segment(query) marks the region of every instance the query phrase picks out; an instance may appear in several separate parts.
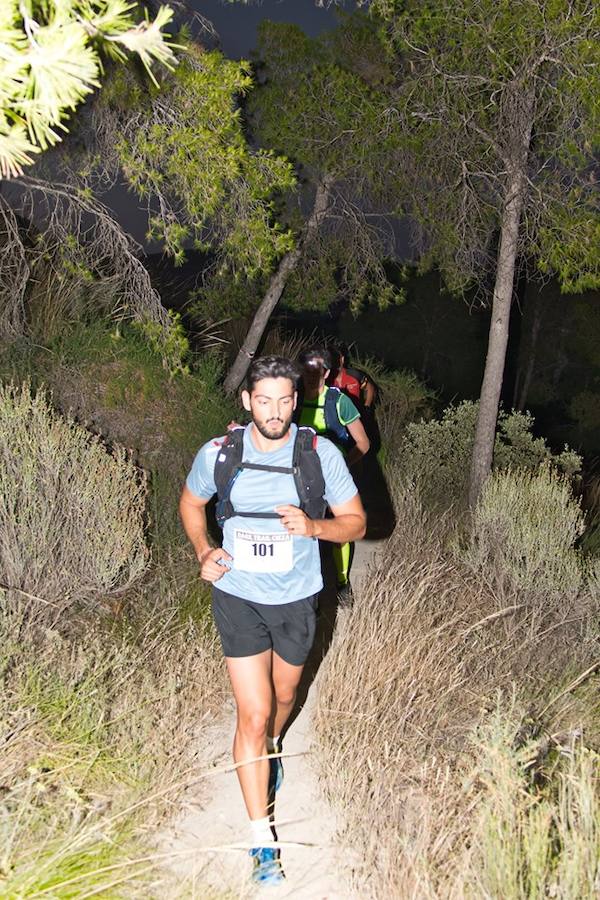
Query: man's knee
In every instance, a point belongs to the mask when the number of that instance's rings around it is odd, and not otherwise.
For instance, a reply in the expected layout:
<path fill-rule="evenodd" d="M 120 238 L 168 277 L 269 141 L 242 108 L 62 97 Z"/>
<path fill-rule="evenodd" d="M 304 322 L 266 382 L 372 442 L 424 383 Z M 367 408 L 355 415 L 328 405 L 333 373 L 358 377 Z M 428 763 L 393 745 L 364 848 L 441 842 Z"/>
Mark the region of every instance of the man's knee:
<path fill-rule="evenodd" d="M 251 710 L 240 711 L 238 718 L 238 731 L 246 737 L 251 738 L 256 740 L 260 740 L 266 737 L 270 715 L 270 710 L 257 707 Z"/>
<path fill-rule="evenodd" d="M 275 695 L 278 705 L 286 706 L 291 705 L 294 703 L 296 695 L 296 686 L 282 685 L 275 685 Z"/>

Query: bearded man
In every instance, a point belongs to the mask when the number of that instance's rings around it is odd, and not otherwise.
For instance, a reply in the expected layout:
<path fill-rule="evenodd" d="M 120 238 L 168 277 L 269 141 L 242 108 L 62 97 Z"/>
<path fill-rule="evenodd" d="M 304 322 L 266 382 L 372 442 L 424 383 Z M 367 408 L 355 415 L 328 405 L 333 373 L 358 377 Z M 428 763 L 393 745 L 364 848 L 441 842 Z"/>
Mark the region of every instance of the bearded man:
<path fill-rule="evenodd" d="M 250 823 L 254 882 L 276 883 L 284 877 L 279 852 L 274 845 L 269 816 L 269 796 L 280 785 L 283 773 L 280 755 L 280 736 L 293 707 L 303 668 L 314 639 L 318 595 L 323 586 L 318 541 L 341 543 L 360 539 L 366 531 L 366 518 L 358 492 L 340 451 L 327 439 L 310 432 L 310 444 L 324 484 L 322 514 L 313 518 L 304 510 L 312 506 L 300 497 L 299 462 L 294 452 L 301 430 L 293 422 L 300 372 L 290 360 L 279 357 L 266 357 L 255 360 L 249 368 L 242 403 L 253 419 L 238 438 L 242 459 L 226 482 L 227 513 L 223 513 L 223 546 L 211 547 L 207 532 L 206 505 L 218 490 L 218 465 L 224 465 L 232 446 L 231 434 L 207 442 L 196 456 L 181 497 L 180 512 L 184 528 L 195 551 L 203 579 L 213 584 L 212 611 L 221 640 L 237 709 L 237 724 L 232 752 Z M 327 506 L 332 516 L 324 518 Z"/>

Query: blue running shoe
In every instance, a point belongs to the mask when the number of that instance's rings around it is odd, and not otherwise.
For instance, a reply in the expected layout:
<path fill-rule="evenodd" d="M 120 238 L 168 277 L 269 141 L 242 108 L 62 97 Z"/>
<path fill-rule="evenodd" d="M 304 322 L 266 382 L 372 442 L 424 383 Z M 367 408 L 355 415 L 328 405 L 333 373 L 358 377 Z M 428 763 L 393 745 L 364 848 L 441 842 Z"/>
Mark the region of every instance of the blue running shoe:
<path fill-rule="evenodd" d="M 268 847 L 263 848 L 259 847 L 250 850 L 249 855 L 253 858 L 254 866 L 251 877 L 253 882 L 264 885 L 275 885 L 281 883 L 285 877 L 279 857 L 279 849 Z"/>
<path fill-rule="evenodd" d="M 269 773 L 269 797 L 272 797 L 280 789 L 284 776 L 284 770 L 281 757 L 277 756 L 269 759 L 270 768 Z M 281 752 L 280 749 L 276 752 Z"/>

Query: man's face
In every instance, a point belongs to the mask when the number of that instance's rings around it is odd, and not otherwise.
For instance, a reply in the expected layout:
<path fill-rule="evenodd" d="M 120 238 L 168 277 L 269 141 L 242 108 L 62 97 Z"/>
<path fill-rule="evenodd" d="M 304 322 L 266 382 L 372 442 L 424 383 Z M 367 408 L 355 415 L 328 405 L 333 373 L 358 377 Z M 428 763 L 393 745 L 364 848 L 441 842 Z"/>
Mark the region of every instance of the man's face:
<path fill-rule="evenodd" d="M 242 401 L 245 409 L 251 413 L 253 421 L 260 434 L 271 440 L 278 440 L 286 435 L 290 427 L 296 403 L 296 393 L 293 382 L 287 378 L 264 378 L 256 383 L 251 393 L 245 390 L 242 393 Z"/>

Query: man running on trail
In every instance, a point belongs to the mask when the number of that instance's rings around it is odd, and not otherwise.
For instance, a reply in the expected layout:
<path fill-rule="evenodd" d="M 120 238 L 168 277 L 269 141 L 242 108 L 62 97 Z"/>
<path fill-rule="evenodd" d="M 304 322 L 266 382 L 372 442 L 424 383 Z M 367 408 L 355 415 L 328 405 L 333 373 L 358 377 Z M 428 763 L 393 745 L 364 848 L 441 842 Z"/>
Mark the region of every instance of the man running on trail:
<path fill-rule="evenodd" d="M 202 579 L 213 583 L 213 613 L 220 636 L 237 707 L 237 724 L 232 752 L 250 823 L 254 882 L 275 884 L 284 877 L 269 821 L 269 796 L 278 787 L 283 774 L 280 757 L 268 759 L 267 753 L 280 753 L 280 734 L 291 712 L 304 665 L 314 638 L 317 597 L 323 586 L 317 539 L 338 542 L 358 539 L 365 533 L 366 515 L 342 455 L 331 442 L 297 427 L 292 421 L 297 395 L 298 368 L 288 360 L 276 356 L 254 360 L 249 369 L 241 401 L 253 420 L 236 437 L 244 458 L 228 482 L 218 507 L 224 520 L 223 547 L 212 548 L 207 535 L 206 506 L 221 482 L 221 469 L 235 439 L 228 435 L 206 443 L 196 455 L 179 503 L 182 522 L 200 563 Z M 292 468 L 297 445 L 308 443 L 300 438 L 311 438 L 306 451 L 324 486 L 323 498 L 316 498 L 323 516 L 311 519 L 301 508 L 299 477 L 307 479 Z M 333 517 L 324 519 L 324 505 L 328 505 Z"/>
<path fill-rule="evenodd" d="M 303 387 L 301 406 L 296 418 L 299 424 L 311 426 L 316 432 L 329 438 L 341 449 L 345 456 L 347 465 L 351 468 L 369 451 L 370 443 L 357 408 L 347 395 L 341 392 L 338 388 L 326 386 L 326 380 L 331 370 L 332 360 L 329 351 L 321 347 L 313 347 L 301 353 L 299 357 L 299 363 L 302 369 Z M 337 589 L 341 600 L 348 600 L 351 596 L 349 574 L 352 551 L 350 540 L 334 544 L 333 553 L 336 571 Z"/>

